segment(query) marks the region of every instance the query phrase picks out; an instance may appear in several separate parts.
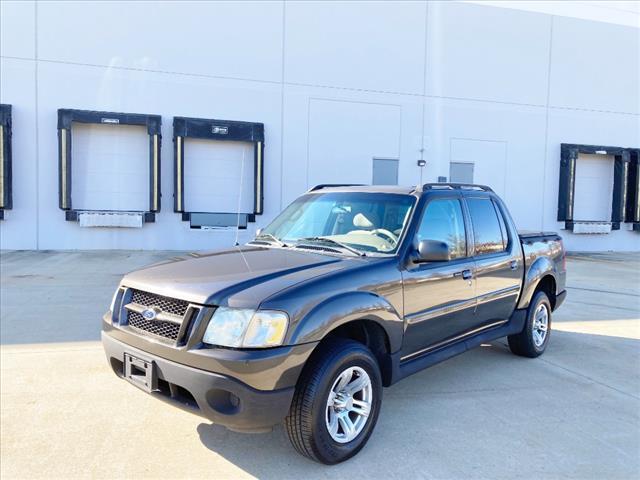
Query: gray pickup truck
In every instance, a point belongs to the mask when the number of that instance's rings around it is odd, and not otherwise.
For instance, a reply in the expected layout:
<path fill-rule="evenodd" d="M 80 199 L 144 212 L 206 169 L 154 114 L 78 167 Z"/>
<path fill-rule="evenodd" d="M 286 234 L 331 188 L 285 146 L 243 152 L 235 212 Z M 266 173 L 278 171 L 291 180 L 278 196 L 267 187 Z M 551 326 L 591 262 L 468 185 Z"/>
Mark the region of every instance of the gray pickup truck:
<path fill-rule="evenodd" d="M 262 432 L 283 421 L 292 444 L 299 453 L 325 464 L 339 463 L 356 454 L 365 445 L 376 423 L 382 401 L 382 389 L 411 374 L 486 342 L 506 336 L 513 354 L 534 358 L 543 353 L 549 341 L 552 312 L 565 300 L 565 254 L 560 237 L 554 233 L 518 233 L 504 203 L 486 186 L 455 184 L 428 184 L 413 188 L 321 184 L 297 199 L 248 244 L 224 250 L 191 254 L 130 273 L 123 278 L 104 317 L 102 338 L 108 361 L 116 374 L 152 395 L 189 410 L 236 431 Z"/>

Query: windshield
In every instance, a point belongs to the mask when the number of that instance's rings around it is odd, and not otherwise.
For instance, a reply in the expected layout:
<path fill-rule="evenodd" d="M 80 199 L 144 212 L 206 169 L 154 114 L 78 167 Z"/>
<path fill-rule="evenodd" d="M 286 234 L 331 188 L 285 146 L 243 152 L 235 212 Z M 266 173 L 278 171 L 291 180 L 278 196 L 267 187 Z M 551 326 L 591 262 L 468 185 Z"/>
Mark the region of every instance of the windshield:
<path fill-rule="evenodd" d="M 415 201 L 414 197 L 409 195 L 383 193 L 331 192 L 323 194 L 311 194 L 300 197 L 290 205 L 267 227 L 261 232 L 260 237 L 270 238 L 289 245 L 294 244 L 300 246 L 307 244 L 325 243 L 328 248 L 347 249 L 363 252 L 392 253 L 396 250 Z"/>

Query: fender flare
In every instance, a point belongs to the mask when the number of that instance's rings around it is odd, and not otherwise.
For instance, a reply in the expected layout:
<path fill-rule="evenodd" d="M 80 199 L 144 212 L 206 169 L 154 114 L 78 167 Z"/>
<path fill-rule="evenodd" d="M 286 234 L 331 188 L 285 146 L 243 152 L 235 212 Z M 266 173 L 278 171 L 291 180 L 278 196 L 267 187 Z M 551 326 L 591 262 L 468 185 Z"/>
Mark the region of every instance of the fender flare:
<path fill-rule="evenodd" d="M 404 322 L 402 318 L 390 303 L 375 293 L 364 291 L 346 292 L 326 299 L 314 307 L 295 324 L 289 340 L 289 344 L 296 344 L 318 342 L 333 330 L 349 322 L 359 320 L 372 321 L 382 327 L 389 340 L 390 353 L 394 353 L 401 348 L 404 330 Z"/>
<path fill-rule="evenodd" d="M 553 262 L 547 257 L 538 257 L 528 270 L 525 276 L 520 299 L 517 308 L 520 309 L 528 308 L 529 304 L 538 285 L 543 278 L 548 275 L 552 276 L 556 285 L 558 285 L 557 270 Z"/>

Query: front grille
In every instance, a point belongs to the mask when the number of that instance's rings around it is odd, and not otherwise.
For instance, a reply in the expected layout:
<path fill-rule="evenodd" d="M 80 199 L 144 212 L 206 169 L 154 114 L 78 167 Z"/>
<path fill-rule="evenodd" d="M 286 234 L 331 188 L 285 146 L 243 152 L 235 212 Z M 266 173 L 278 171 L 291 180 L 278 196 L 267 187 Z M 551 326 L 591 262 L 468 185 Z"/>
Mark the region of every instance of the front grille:
<path fill-rule="evenodd" d="M 129 326 L 147 333 L 177 341 L 180 329 L 180 325 L 172 322 L 168 322 L 157 320 L 147 320 L 140 314 L 136 312 L 130 311 L 128 313 L 128 318 Z"/>
<path fill-rule="evenodd" d="M 191 316 L 185 318 L 189 306 L 188 302 L 159 295 L 139 290 L 131 289 L 131 297 L 127 306 L 128 314 L 127 318 L 129 327 L 142 334 L 160 337 L 176 342 L 180 340 L 179 336 L 182 322 L 190 321 Z M 140 309 L 154 308 L 158 311 L 157 318 L 150 320 L 143 317 Z"/>
<path fill-rule="evenodd" d="M 188 307 L 188 302 L 171 298 L 158 295 L 151 293 L 138 290 L 132 290 L 132 295 L 131 302 L 147 307 L 158 307 L 162 312 L 184 317 Z"/>

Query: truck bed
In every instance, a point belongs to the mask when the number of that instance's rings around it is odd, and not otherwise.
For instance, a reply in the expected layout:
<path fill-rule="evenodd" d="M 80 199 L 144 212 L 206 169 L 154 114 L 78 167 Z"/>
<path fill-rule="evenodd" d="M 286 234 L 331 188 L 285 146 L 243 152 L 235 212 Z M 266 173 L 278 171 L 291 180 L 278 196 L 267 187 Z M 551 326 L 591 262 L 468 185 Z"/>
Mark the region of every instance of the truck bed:
<path fill-rule="evenodd" d="M 554 237 L 560 239 L 560 236 L 555 232 L 548 232 L 525 230 L 519 230 L 518 233 L 520 238 L 523 242 L 538 239 L 543 239 L 548 238 L 550 239 Z"/>
<path fill-rule="evenodd" d="M 522 244 L 525 263 L 525 276 L 534 259 L 545 256 L 558 265 L 562 262 L 563 253 L 562 240 L 560 236 L 554 232 L 519 231 L 518 233 Z"/>

